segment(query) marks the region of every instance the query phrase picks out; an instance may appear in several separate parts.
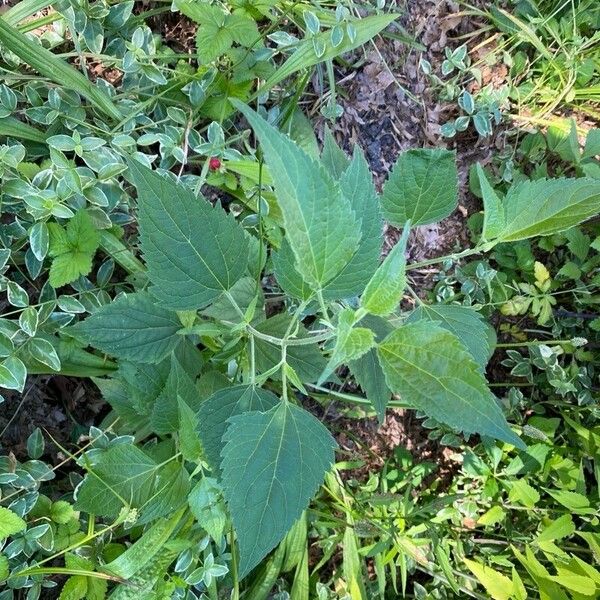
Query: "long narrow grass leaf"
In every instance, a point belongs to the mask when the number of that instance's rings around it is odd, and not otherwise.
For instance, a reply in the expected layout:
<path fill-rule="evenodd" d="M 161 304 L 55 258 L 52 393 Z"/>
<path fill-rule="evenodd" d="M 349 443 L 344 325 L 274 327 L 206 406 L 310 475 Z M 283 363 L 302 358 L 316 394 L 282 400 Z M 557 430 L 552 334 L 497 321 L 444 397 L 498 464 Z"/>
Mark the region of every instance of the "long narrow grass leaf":
<path fill-rule="evenodd" d="M 2 19 L 11 26 L 15 26 L 25 19 L 48 7 L 52 4 L 52 0 L 22 0 L 8 10 L 2 15 Z"/>
<path fill-rule="evenodd" d="M 0 137 L 6 136 L 17 139 L 41 143 L 44 143 L 46 139 L 46 135 L 41 131 L 31 126 L 12 117 L 0 118 Z"/>
<path fill-rule="evenodd" d="M 110 118 L 116 120 L 122 119 L 122 115 L 109 96 L 102 90 L 91 83 L 85 76 L 68 64 L 57 57 L 51 52 L 27 37 L 5 21 L 0 18 L 0 42 L 9 50 L 15 54 L 31 67 L 44 76 L 59 84 L 75 91 L 85 98 L 100 111 Z"/>
<path fill-rule="evenodd" d="M 337 46 L 332 45 L 329 40 L 330 36 L 329 32 L 322 32 L 311 38 L 307 38 L 299 42 L 294 53 L 288 58 L 284 64 L 271 75 L 254 95 L 263 94 L 280 82 L 294 73 L 300 70 L 334 58 L 352 50 L 364 44 L 376 35 L 400 15 L 394 14 L 375 15 L 352 21 L 356 34 L 351 40 L 346 34 L 341 44 Z M 315 51 L 315 40 L 320 40 L 324 46 L 324 53 L 318 57 Z"/>

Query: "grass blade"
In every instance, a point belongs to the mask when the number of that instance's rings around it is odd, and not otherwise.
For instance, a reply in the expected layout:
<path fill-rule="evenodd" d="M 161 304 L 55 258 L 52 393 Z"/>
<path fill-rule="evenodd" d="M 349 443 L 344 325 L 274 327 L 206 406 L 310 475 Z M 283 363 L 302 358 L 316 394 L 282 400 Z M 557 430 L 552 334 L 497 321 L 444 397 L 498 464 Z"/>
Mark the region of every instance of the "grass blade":
<path fill-rule="evenodd" d="M 4 20 L 0 18 L 0 42 L 30 66 L 44 76 L 59 84 L 75 91 L 85 98 L 100 111 L 113 120 L 120 120 L 122 116 L 110 97 L 102 90 L 94 85 L 81 73 L 57 57 L 50 51 L 35 43 Z"/>
<path fill-rule="evenodd" d="M 52 4 L 52 0 L 22 0 L 8 10 L 2 17 L 6 23 L 12 26 L 15 26 L 23 20 L 46 8 Z"/>
<path fill-rule="evenodd" d="M 376 35 L 400 15 L 395 14 L 375 15 L 352 21 L 356 31 L 355 37 L 351 42 L 346 35 L 344 41 L 337 47 L 332 46 L 329 42 L 330 35 L 328 31 L 317 34 L 314 38 L 320 38 L 325 45 L 325 53 L 318 58 L 314 49 L 313 38 L 307 38 L 300 41 L 295 52 L 264 83 L 248 102 L 271 89 L 275 85 L 299 70 L 303 69 L 334 58 L 352 50 L 364 44 Z"/>
<path fill-rule="evenodd" d="M 0 137 L 4 136 L 24 140 L 45 144 L 46 136 L 44 133 L 37 129 L 12 117 L 0 118 Z"/>

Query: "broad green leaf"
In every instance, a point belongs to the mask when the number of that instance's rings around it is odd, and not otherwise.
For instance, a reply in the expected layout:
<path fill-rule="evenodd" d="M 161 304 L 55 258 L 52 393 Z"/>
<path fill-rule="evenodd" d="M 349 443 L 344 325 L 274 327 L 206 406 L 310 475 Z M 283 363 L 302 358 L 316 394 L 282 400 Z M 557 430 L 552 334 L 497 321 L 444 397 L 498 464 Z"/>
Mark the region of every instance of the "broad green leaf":
<path fill-rule="evenodd" d="M 213 207 L 202 198 L 198 198 L 188 189 L 134 161 L 129 161 L 130 172 L 138 193 L 139 215 L 141 247 L 147 264 L 153 293 L 164 305 L 177 310 L 192 310 L 205 307 L 234 285 L 245 273 L 248 257 L 248 242 L 243 230 L 232 216 L 227 215 L 219 206 Z"/>
<path fill-rule="evenodd" d="M 484 206 L 484 219 L 482 237 L 484 241 L 492 240 L 500 234 L 504 227 L 504 208 L 501 200 L 493 188 L 488 181 L 484 171 L 479 162 L 476 167 Z"/>
<path fill-rule="evenodd" d="M 536 543 L 540 543 L 558 540 L 569 536 L 575 532 L 576 528 L 571 515 L 565 514 L 550 522 L 536 538 Z"/>
<path fill-rule="evenodd" d="M 513 545 L 511 548 L 515 556 L 526 569 L 536 585 L 539 597 L 545 600 L 568 600 L 569 596 L 553 581 L 550 574 L 543 564 L 537 560 L 530 547 L 526 546 L 525 551 L 525 556 L 516 548 Z"/>
<path fill-rule="evenodd" d="M 412 323 L 424 320 L 436 322 L 441 327 L 453 333 L 462 343 L 471 354 L 474 360 L 484 369 L 493 352 L 494 348 L 491 344 L 491 337 L 489 333 L 490 326 L 486 323 L 478 312 L 469 307 L 454 305 L 421 305 L 410 314 L 407 323 Z"/>
<path fill-rule="evenodd" d="M 499 506 L 494 506 L 488 510 L 477 520 L 477 524 L 480 525 L 489 526 L 494 525 L 502 521 L 506 517 L 506 513 L 504 509 Z"/>
<path fill-rule="evenodd" d="M 59 598 L 59 600 L 81 600 L 86 598 L 88 589 L 87 578 L 84 576 L 76 575 L 78 576 L 72 576 L 68 578 L 62 588 Z"/>
<path fill-rule="evenodd" d="M 110 304 L 105 305 L 83 321 L 71 327 L 68 331 L 77 338 L 107 353 L 123 359 L 144 363 L 158 363 L 175 349 L 182 339 L 177 333 L 181 324 L 176 314 L 158 306 L 149 294 L 141 292 L 122 296 Z"/>
<path fill-rule="evenodd" d="M 8 577 L 10 573 L 10 569 L 8 557 L 4 554 L 0 554 L 0 583 L 3 583 Z"/>
<path fill-rule="evenodd" d="M 405 254 L 409 231 L 409 224 L 406 223 L 401 238 L 388 255 L 369 281 L 361 298 L 361 308 L 371 314 L 379 316 L 387 316 L 397 308 L 399 304 L 406 286 L 406 276 L 405 272 L 406 264 Z"/>
<path fill-rule="evenodd" d="M 373 347 L 367 353 L 355 360 L 350 362 L 349 367 L 351 372 L 378 414 L 379 423 L 383 424 L 385 417 L 385 411 L 392 394 L 386 382 L 384 373 L 377 356 L 377 350 Z M 369 327 L 374 332 L 376 341 L 380 342 L 394 330 L 385 319 L 368 315 L 361 320 L 362 325 Z"/>
<path fill-rule="evenodd" d="M 293 346 L 288 346 L 286 360 L 302 381 L 307 382 L 315 382 L 327 364 L 316 343 L 307 345 Z M 255 342 L 256 362 L 257 373 L 264 373 L 279 363 L 281 359 L 281 347 L 264 340 L 256 338 Z M 282 339 L 288 328 L 291 318 L 288 314 L 281 313 L 256 325 L 256 329 L 263 333 Z M 309 337 L 309 332 L 300 324 L 295 338 L 301 339 Z"/>
<path fill-rule="evenodd" d="M 548 129 L 546 135 L 547 146 L 549 150 L 559 155 L 561 159 L 568 163 L 578 164 L 580 161 L 580 146 L 577 131 L 577 124 L 574 118 L 568 119 L 557 119 Z"/>
<path fill-rule="evenodd" d="M 379 207 L 379 201 L 368 164 L 361 150 L 356 146 L 351 163 L 341 176 L 339 182 L 343 196 L 349 199 L 356 217 L 361 223 L 361 237 L 360 242 L 348 264 L 324 287 L 323 294 L 325 299 L 334 300 L 349 298 L 359 295 L 364 289 L 377 267 L 381 253 L 383 225 Z"/>
<path fill-rule="evenodd" d="M 316 290 L 321 289 L 336 276 L 351 258 L 360 240 L 360 224 L 356 219 L 349 202 L 342 194 L 339 186 L 319 164 L 305 153 L 286 136 L 280 133 L 246 105 L 237 101 L 233 104 L 243 113 L 253 128 L 259 140 L 274 183 L 278 201 L 282 209 L 287 238 L 295 257 L 295 267 L 305 281 Z M 339 235 L 340 230 L 346 232 L 344 236 Z"/>
<path fill-rule="evenodd" d="M 504 469 L 504 474 L 510 476 L 521 475 L 540 472 L 544 468 L 548 455 L 552 452 L 552 447 L 543 443 L 529 445 L 526 452 L 521 452 L 510 461 Z"/>
<path fill-rule="evenodd" d="M 23 519 L 7 508 L 0 507 L 0 541 L 2 541 L 8 537 L 20 532 L 26 529 L 27 525 Z"/>
<path fill-rule="evenodd" d="M 307 154 L 317 160 L 319 156 L 319 148 L 313 125 L 310 119 L 306 116 L 302 110 L 296 108 L 287 123 L 286 128 L 286 132 L 293 141 Z"/>
<path fill-rule="evenodd" d="M 458 178 L 454 152 L 443 149 L 412 149 L 402 153 L 398 158 L 383 189 L 382 201 L 383 217 L 395 226 L 403 226 L 409 219 L 414 226 L 437 222 L 448 216 L 456 208 L 458 200 Z"/>
<path fill-rule="evenodd" d="M 465 558 L 464 561 L 469 569 L 484 587 L 493 600 L 508 600 L 511 598 L 513 585 L 511 579 L 489 567 L 474 561 Z"/>
<path fill-rule="evenodd" d="M 588 178 L 562 179 L 549 180 L 543 179 L 518 183 L 510 188 L 504 200 L 505 214 L 505 224 L 497 238 L 497 242 L 515 241 L 537 236 L 546 236 L 566 230 L 584 221 L 600 212 L 600 181 Z"/>
<path fill-rule="evenodd" d="M 197 47 L 200 59 L 205 63 L 209 63 L 227 52 L 234 42 L 246 47 L 250 46 L 260 38 L 255 20 L 240 14 L 229 14 L 217 6 L 199 2 L 193 2 L 177 0 L 174 5 L 184 14 L 196 22 L 200 24 L 196 37 Z"/>
<path fill-rule="evenodd" d="M 248 277 L 242 277 L 231 289 L 228 294 L 224 294 L 217 299 L 208 307 L 201 312 L 202 315 L 213 318 L 219 321 L 226 321 L 236 324 L 242 322 L 244 316 L 239 314 L 238 308 L 245 314 L 249 307 L 254 306 L 254 317 L 252 321 L 260 320 L 264 319 L 264 298 L 261 287 L 259 287 L 256 279 Z M 235 301 L 235 305 L 232 303 L 231 298 Z"/>
<path fill-rule="evenodd" d="M 171 359 L 168 357 L 156 364 L 138 363 L 127 362 L 123 360 L 120 362 L 118 374 L 120 380 L 124 383 L 127 394 L 135 411 L 139 414 L 150 417 L 156 400 L 163 390 L 171 369 Z"/>
<path fill-rule="evenodd" d="M 378 199 L 369 168 L 361 151 L 356 149 L 352 161 L 343 172 L 339 181 L 344 197 L 349 198 L 357 219 L 361 219 L 361 240 L 349 262 L 331 282 L 326 285 L 323 291 L 323 297 L 328 300 L 350 298 L 360 294 L 377 268 L 382 242 L 382 222 L 378 205 Z M 312 294 L 310 287 L 302 278 L 294 266 L 294 256 L 288 242 L 284 239 L 281 249 L 273 255 L 273 262 L 277 279 L 282 288 L 289 294 L 306 301 Z"/>
<path fill-rule="evenodd" d="M 233 38 L 225 23 L 227 16 L 225 12 L 218 7 L 205 4 L 196 3 L 196 6 L 202 6 L 202 23 L 197 32 L 196 37 L 196 45 L 198 50 L 199 56 L 203 63 L 209 63 L 224 54 L 230 49 L 233 42 Z"/>
<path fill-rule="evenodd" d="M 220 474 L 221 454 L 223 446 L 222 438 L 228 426 L 228 418 L 245 412 L 256 411 L 264 412 L 279 404 L 279 399 L 269 391 L 250 385 L 239 385 L 218 390 L 202 403 L 197 413 L 198 423 L 198 430 L 206 458 L 214 473 Z"/>
<path fill-rule="evenodd" d="M 49 280 L 52 287 L 60 287 L 74 281 L 81 275 L 86 275 L 92 270 L 92 260 L 100 243 L 100 235 L 87 211 L 81 209 L 70 220 L 65 228 L 56 223 L 48 223 L 49 243 L 49 256 L 53 259 L 51 264 Z"/>
<path fill-rule="evenodd" d="M 582 155 L 582 159 L 589 159 L 594 157 L 600 155 L 600 128 L 593 128 L 588 131 L 586 139 L 585 147 Z"/>
<path fill-rule="evenodd" d="M 162 390 L 155 400 L 150 421 L 154 431 L 160 435 L 178 431 L 180 423 L 179 399 L 185 403 L 195 413 L 200 406 L 201 398 L 196 388 L 193 380 L 173 354 L 171 354 L 171 365 L 169 375 Z"/>
<path fill-rule="evenodd" d="M 272 259 L 276 279 L 281 288 L 289 295 L 301 300 L 309 300 L 314 293 L 309 284 L 305 282 L 297 270 L 295 265 L 296 259 L 287 238 L 284 238 L 280 249 L 276 252 L 272 252 Z"/>
<path fill-rule="evenodd" d="M 153 495 L 144 503 L 137 523 L 144 524 L 171 513 L 185 503 L 185 499 L 190 489 L 190 478 L 188 473 L 181 463 L 171 460 L 171 461 L 159 467 L 154 485 Z M 173 458 L 169 452 L 168 459 Z"/>
<path fill-rule="evenodd" d="M 359 358 L 368 352 L 375 345 L 375 335 L 373 331 L 364 327 L 354 327 L 355 317 L 355 312 L 351 309 L 344 309 L 338 314 L 337 333 L 335 345 L 330 359 L 324 371 L 320 377 L 318 383 L 322 384 L 340 364 L 347 364 L 351 361 Z"/>
<path fill-rule="evenodd" d="M 188 502 L 192 513 L 202 527 L 213 539 L 216 543 L 220 543 L 227 523 L 227 516 L 225 504 L 222 494 L 222 490 L 216 479 L 204 476 L 200 481 L 192 490 L 188 497 Z"/>
<path fill-rule="evenodd" d="M 547 489 L 547 493 L 551 495 L 555 500 L 570 511 L 571 513 L 584 515 L 589 514 L 595 514 L 596 510 L 590 506 L 590 500 L 585 495 L 567 490 L 563 490 Z"/>
<path fill-rule="evenodd" d="M 249 412 L 232 417 L 224 439 L 226 444 L 222 452 L 223 488 L 236 532 L 240 551 L 240 577 L 244 577 L 272 549 L 279 543 L 304 510 L 322 482 L 334 459 L 335 442 L 324 426 L 313 416 L 301 408 L 286 402 L 282 402 L 267 412 Z"/>
<path fill-rule="evenodd" d="M 398 393 L 403 401 L 437 420 L 466 433 L 477 433 L 499 439 L 524 449 L 525 445 L 509 427 L 495 397 L 490 391 L 478 365 L 457 337 L 434 323 L 420 321 L 402 326 L 386 338 L 378 347 L 379 358 L 389 387 L 394 393 Z"/>
<path fill-rule="evenodd" d="M 524 479 L 516 479 L 510 483 L 509 498 L 510 502 L 515 502 L 531 509 L 540 501 L 540 493 Z"/>
<path fill-rule="evenodd" d="M 350 163 L 350 162 L 344 151 L 338 146 L 329 128 L 326 125 L 324 132 L 323 147 L 321 155 L 321 162 L 330 174 L 335 180 L 339 181 L 342 175 L 347 169 Z"/>
<path fill-rule="evenodd" d="M 230 381 L 224 374 L 216 370 L 208 370 L 197 379 L 196 386 L 204 400 L 207 399 L 218 390 L 230 387 Z"/>
<path fill-rule="evenodd" d="M 76 510 L 116 519 L 122 507 L 127 506 L 141 511 L 138 522 L 142 524 L 172 512 L 184 502 L 189 490 L 189 477 L 181 465 L 173 461 L 161 464 L 144 451 L 134 445 L 118 444 L 103 451 L 92 466 L 83 481 L 77 489 L 75 506 Z"/>

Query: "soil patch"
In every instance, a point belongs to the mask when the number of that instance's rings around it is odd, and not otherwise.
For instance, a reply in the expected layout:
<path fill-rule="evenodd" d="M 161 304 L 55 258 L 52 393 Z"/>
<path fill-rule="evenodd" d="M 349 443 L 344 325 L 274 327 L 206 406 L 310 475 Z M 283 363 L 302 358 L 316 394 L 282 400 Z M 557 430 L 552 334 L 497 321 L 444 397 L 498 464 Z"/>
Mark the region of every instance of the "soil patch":
<path fill-rule="evenodd" d="M 55 465 L 63 457 L 59 445 L 71 451 L 81 435 L 86 434 L 90 426 L 97 422 L 99 414 L 104 410 L 106 406 L 97 389 L 90 381 L 62 376 L 30 376 L 23 394 L 15 392 L 3 390 L 4 402 L 0 406 L 0 454 L 11 452 L 20 460 L 27 460 L 27 439 L 37 426 L 42 430 L 46 444 L 44 458 Z"/>

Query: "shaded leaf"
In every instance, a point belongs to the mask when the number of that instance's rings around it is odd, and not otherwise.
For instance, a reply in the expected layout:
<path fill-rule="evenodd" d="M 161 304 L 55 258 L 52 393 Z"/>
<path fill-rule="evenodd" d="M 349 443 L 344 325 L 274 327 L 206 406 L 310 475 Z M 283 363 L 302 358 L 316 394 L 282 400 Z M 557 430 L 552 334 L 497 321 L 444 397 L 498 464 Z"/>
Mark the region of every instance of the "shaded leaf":
<path fill-rule="evenodd" d="M 245 412 L 256 411 L 266 411 L 279 404 L 279 399 L 269 391 L 250 385 L 239 385 L 222 389 L 217 391 L 202 403 L 197 413 L 198 425 L 198 430 L 206 458 L 214 473 L 220 474 L 221 452 L 224 444 L 222 438 L 228 426 L 228 418 Z"/>
<path fill-rule="evenodd" d="M 407 324 L 424 320 L 436 322 L 441 327 L 451 332 L 459 339 L 479 365 L 484 369 L 494 350 L 489 333 L 490 327 L 478 312 L 471 308 L 465 306 L 451 305 L 421 305 L 412 312 L 407 320 Z"/>
<path fill-rule="evenodd" d="M 386 382 L 383 370 L 377 356 L 377 350 L 373 348 L 357 359 L 350 362 L 349 367 L 351 372 L 378 414 L 379 425 L 383 423 L 385 416 L 385 411 L 392 394 Z M 362 319 L 361 323 L 371 329 L 375 334 L 377 343 L 381 341 L 394 330 L 387 321 L 378 317 L 368 315 Z"/>
<path fill-rule="evenodd" d="M 182 326 L 176 314 L 158 306 L 148 293 L 137 293 L 122 296 L 110 304 L 103 306 L 85 320 L 71 327 L 68 332 L 81 340 L 101 350 L 117 357 L 143 363 L 157 363 L 174 350 L 181 341 L 181 337 L 176 334 Z"/>
<path fill-rule="evenodd" d="M 325 367 L 326 361 L 321 352 L 317 343 L 299 346 L 288 346 L 286 360 L 302 381 L 307 382 L 315 382 Z M 279 363 L 281 359 L 281 347 L 264 340 L 256 338 L 255 342 L 256 364 L 257 372 L 264 373 Z M 261 332 L 279 338 L 283 338 L 291 320 L 291 316 L 281 313 L 256 325 L 256 329 Z M 300 324 L 295 338 L 301 339 L 309 337 L 309 332 Z M 271 377 L 277 377 L 277 374 Z"/>
<path fill-rule="evenodd" d="M 322 482 L 334 459 L 335 442 L 323 425 L 313 416 L 301 408 L 286 402 L 282 402 L 267 412 L 249 412 L 232 417 L 224 441 L 222 468 L 224 492 L 236 532 L 240 551 L 240 577 L 245 576 L 272 549 L 279 543 L 304 510 Z"/>

